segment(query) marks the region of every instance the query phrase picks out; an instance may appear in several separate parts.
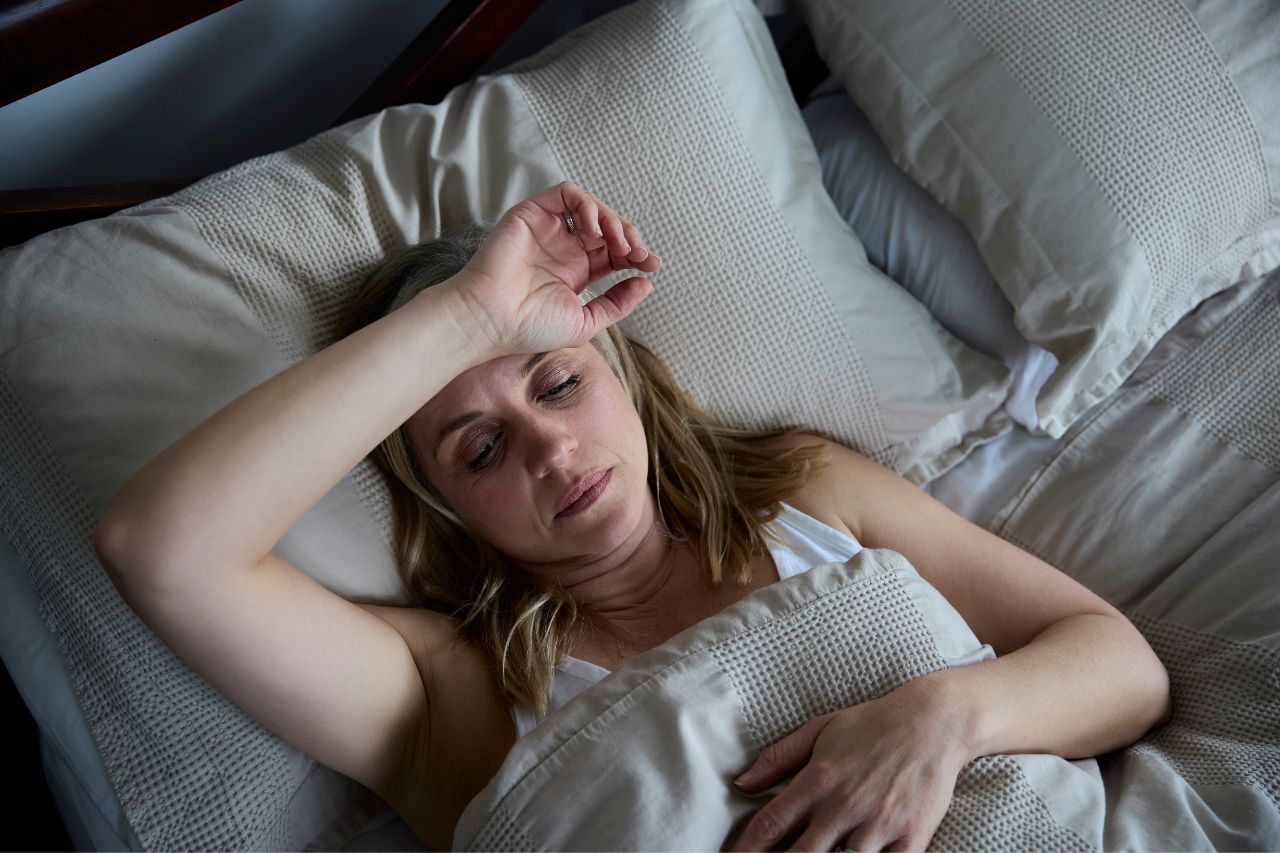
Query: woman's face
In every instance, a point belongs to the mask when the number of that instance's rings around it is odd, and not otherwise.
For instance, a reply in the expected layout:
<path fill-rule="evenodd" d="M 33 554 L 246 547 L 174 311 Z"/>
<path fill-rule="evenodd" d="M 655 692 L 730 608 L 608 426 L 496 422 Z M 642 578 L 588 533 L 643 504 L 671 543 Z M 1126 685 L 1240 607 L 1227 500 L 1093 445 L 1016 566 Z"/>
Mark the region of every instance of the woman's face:
<path fill-rule="evenodd" d="M 648 456 L 642 423 L 623 386 L 593 345 L 497 358 L 459 374 L 410 419 L 407 429 L 422 472 L 451 509 L 478 535 L 512 559 L 530 569 L 540 564 L 562 566 L 595 561 L 630 543 L 653 522 L 655 509 L 647 484 Z M 567 495 L 603 471 L 608 480 L 594 502 L 576 512 L 562 513 Z"/>

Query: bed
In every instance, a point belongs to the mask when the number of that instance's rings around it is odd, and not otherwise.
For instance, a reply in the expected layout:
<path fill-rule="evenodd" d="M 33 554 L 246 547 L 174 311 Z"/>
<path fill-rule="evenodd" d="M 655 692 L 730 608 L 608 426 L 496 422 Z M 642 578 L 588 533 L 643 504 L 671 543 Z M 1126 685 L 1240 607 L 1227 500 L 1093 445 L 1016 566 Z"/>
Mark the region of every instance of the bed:
<path fill-rule="evenodd" d="M 427 849 L 379 798 L 259 726 L 175 658 L 120 599 L 93 553 L 92 530 L 113 491 L 146 460 L 238 394 L 332 341 L 344 300 L 383 253 L 461 221 L 492 218 L 526 195 L 569 177 L 639 224 L 664 260 L 652 297 L 626 323 L 712 411 L 752 426 L 801 421 L 893 468 L 962 515 L 1075 577 L 1133 619 L 1170 671 L 1174 717 L 1130 747 L 1083 761 L 1040 755 L 987 755 L 966 767 L 932 849 L 1280 849 L 1280 217 L 1280 11 L 1271 4 L 1145 0 L 1131 4 L 704 0 L 645 0 L 584 21 L 531 56 L 490 74 L 476 72 L 538 3 L 454 1 L 330 131 L 199 180 L 0 194 L 0 432 L 1 653 L 40 730 L 44 770 L 76 849 Z M 630 662 L 522 737 L 490 785 L 467 806 L 453 838 L 456 849 L 720 849 L 761 802 L 728 791 L 729 767 L 821 711 L 867 699 L 920 673 L 966 662 L 976 650 L 942 604 L 909 587 L 902 557 L 881 550 L 775 584 Z M 409 605 L 392 563 L 386 485 L 363 463 L 292 528 L 275 551 L 350 600 Z M 172 17 L 140 18 L 125 40 L 51 59 L 10 50 L 4 76 L 11 100 L 226 5 L 190 3 Z M 94 3 L 7 20 L 6 50 L 68 25 L 93 33 Z M 782 14 L 804 25 L 776 45 L 765 17 Z M 881 590 L 907 614 L 881 631 Z"/>

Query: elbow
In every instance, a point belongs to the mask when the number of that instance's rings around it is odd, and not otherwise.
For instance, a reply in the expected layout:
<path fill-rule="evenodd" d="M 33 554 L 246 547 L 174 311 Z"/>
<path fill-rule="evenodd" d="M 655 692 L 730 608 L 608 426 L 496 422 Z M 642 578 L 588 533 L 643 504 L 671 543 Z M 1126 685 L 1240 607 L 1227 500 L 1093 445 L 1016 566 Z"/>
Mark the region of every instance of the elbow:
<path fill-rule="evenodd" d="M 112 513 L 109 507 L 94 529 L 93 546 L 100 563 L 111 580 L 119 587 L 122 580 L 128 577 L 135 576 L 146 570 L 151 561 L 146 555 L 144 548 L 140 547 L 140 538 L 136 525 Z"/>
<path fill-rule="evenodd" d="M 109 509 L 98 521 L 93 533 L 93 547 L 100 561 L 106 567 L 110 568 L 109 563 L 113 562 L 121 541 L 120 524 L 112 519 Z"/>
<path fill-rule="evenodd" d="M 140 533 L 137 526 L 127 520 L 113 517 L 109 511 L 95 527 L 93 543 L 100 565 L 122 599 L 137 611 L 138 602 L 168 586 L 160 581 L 167 577 L 158 570 L 163 563 L 150 554 L 143 541 L 146 533 Z"/>
<path fill-rule="evenodd" d="M 1148 687 L 1144 694 L 1147 698 L 1142 707 L 1145 712 L 1143 718 L 1147 725 L 1140 735 L 1166 724 L 1172 719 L 1172 698 L 1171 681 L 1167 670 L 1163 662 L 1136 627 L 1126 619 L 1125 625 L 1135 638 L 1142 652 L 1134 665 L 1135 683 L 1145 683 Z"/>
<path fill-rule="evenodd" d="M 1155 697 L 1154 706 L 1158 709 L 1156 718 L 1151 727 L 1156 728 L 1163 726 L 1171 720 L 1173 707 L 1170 680 L 1165 666 L 1156 658 L 1154 686 Z"/>
<path fill-rule="evenodd" d="M 1128 742 L 1132 743 L 1154 729 L 1169 723 L 1172 717 L 1172 694 L 1170 677 L 1163 662 L 1135 625 L 1121 614 L 1113 615 L 1123 627 L 1123 632 L 1129 634 L 1126 643 L 1129 647 L 1127 673 L 1124 682 L 1128 687 L 1130 715 L 1132 722 L 1131 738 Z"/>

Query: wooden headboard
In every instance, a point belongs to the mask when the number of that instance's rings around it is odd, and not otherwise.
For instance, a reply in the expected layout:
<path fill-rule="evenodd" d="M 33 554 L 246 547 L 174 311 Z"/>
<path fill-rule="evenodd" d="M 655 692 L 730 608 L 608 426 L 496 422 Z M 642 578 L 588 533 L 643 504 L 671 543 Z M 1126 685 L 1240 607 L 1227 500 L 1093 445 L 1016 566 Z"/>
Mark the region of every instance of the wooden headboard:
<path fill-rule="evenodd" d="M 13 0 L 0 10 L 0 106 L 13 102 L 234 4 L 238 0 L 165 0 L 156 3 L 133 0 Z M 450 0 L 420 34 L 334 122 L 335 126 L 391 106 L 408 103 L 438 103 L 451 89 L 476 75 L 484 64 L 541 5 L 543 0 Z M 54 188 L 0 190 L 0 247 L 13 245 L 55 228 L 102 216 L 179 190 L 204 176 Z M 800 105 L 827 73 L 806 31 L 802 29 L 779 48 L 793 93 Z"/>

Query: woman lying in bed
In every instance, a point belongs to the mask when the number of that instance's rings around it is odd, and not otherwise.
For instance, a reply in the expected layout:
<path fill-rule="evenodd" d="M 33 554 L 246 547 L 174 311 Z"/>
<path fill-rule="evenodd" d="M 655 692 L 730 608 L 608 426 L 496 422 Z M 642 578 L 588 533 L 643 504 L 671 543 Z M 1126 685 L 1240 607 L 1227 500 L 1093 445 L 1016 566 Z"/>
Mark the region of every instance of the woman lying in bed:
<path fill-rule="evenodd" d="M 635 228 L 594 197 L 566 181 L 512 207 L 492 230 L 414 247 L 380 269 L 360 296 L 351 334 L 236 399 L 138 472 L 115 497 L 97 530 L 96 548 L 126 600 L 183 660 L 274 733 L 380 794 L 432 849 L 449 849 L 457 817 L 500 766 L 521 730 L 551 708 L 557 663 L 567 654 L 601 675 L 781 577 L 764 537 L 822 542 L 840 562 L 862 547 L 898 550 L 954 606 L 999 659 L 931 673 L 871 701 L 817 717 L 762 753 L 741 788 L 755 793 L 797 774 L 750 822 L 733 849 L 766 849 L 799 830 L 798 849 L 924 849 L 947 809 L 960 767 L 986 753 L 1046 752 L 1076 759 L 1132 743 L 1169 713 L 1167 674 L 1145 640 L 1117 610 L 1054 568 L 957 516 L 904 479 L 848 448 L 798 430 L 758 434 L 720 426 L 696 408 L 653 355 L 612 328 L 653 290 L 645 277 L 630 277 L 583 306 L 578 293 L 616 268 L 654 273 L 661 265 Z M 269 552 L 287 529 L 371 451 L 396 482 L 398 553 L 405 584 L 428 609 L 351 604 Z"/>

